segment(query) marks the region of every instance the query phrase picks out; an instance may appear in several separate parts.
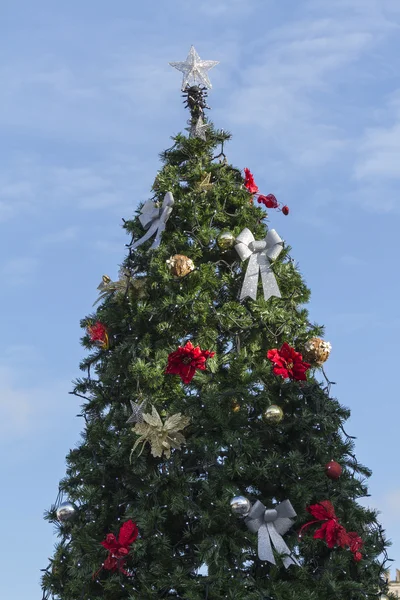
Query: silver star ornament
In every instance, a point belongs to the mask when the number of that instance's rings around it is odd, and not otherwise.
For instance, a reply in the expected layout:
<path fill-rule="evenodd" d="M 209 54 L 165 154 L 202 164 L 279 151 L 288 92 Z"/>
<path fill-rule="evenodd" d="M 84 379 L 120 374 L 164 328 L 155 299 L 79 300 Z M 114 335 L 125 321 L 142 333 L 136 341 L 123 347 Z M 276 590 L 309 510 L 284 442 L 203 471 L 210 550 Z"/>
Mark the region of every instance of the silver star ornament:
<path fill-rule="evenodd" d="M 190 135 L 192 137 L 196 137 L 201 139 L 205 141 L 206 139 L 206 132 L 208 128 L 208 124 L 205 124 L 201 116 L 199 116 L 199 117 L 196 123 L 195 123 L 191 126 Z"/>
<path fill-rule="evenodd" d="M 219 64 L 219 61 L 201 60 L 198 54 L 193 46 L 191 46 L 187 59 L 183 62 L 169 62 L 170 65 L 183 73 L 182 91 L 189 85 L 203 84 L 206 88 L 213 88 L 208 76 L 207 71 Z"/>
<path fill-rule="evenodd" d="M 128 424 L 143 423 L 143 407 L 144 403 L 136 403 L 131 400 L 130 401 L 130 402 L 132 410 L 132 414 L 128 419 L 126 422 Z"/>

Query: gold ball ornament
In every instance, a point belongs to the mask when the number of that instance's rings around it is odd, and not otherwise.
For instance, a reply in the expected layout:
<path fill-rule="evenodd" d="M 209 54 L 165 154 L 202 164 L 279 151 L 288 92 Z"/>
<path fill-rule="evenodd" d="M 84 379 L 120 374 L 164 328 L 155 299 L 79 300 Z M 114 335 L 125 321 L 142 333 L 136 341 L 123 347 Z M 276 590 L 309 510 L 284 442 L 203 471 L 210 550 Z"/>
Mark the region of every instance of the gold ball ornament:
<path fill-rule="evenodd" d="M 277 424 L 281 422 L 284 416 L 283 410 L 278 406 L 276 405 L 271 405 L 264 411 L 263 415 L 263 419 L 266 423 L 271 424 Z"/>
<path fill-rule="evenodd" d="M 191 259 L 184 255 L 177 254 L 171 257 L 166 262 L 168 267 L 173 275 L 180 278 L 184 277 L 195 269 L 195 265 Z"/>
<path fill-rule="evenodd" d="M 302 353 L 303 359 L 313 365 L 321 366 L 323 364 L 328 360 L 332 347 L 330 343 L 320 338 L 315 337 L 307 341 L 304 347 L 304 351 Z"/>
<path fill-rule="evenodd" d="M 237 400 L 233 400 L 231 406 L 232 410 L 234 413 L 238 413 L 240 411 L 241 407 Z"/>
<path fill-rule="evenodd" d="M 217 238 L 217 244 L 221 251 L 226 251 L 230 249 L 234 246 L 236 237 L 230 232 L 228 231 L 224 232 L 222 232 Z"/>

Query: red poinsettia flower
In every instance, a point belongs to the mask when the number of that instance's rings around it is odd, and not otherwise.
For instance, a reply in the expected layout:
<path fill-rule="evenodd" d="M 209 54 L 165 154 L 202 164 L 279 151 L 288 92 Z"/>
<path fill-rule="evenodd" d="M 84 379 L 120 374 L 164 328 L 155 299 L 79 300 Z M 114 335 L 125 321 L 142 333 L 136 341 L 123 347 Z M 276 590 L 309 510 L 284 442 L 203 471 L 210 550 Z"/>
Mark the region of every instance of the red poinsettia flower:
<path fill-rule="evenodd" d="M 305 528 L 317 523 L 323 522 L 320 528 L 315 531 L 313 538 L 325 540 L 329 548 L 332 548 L 337 545 L 343 548 L 349 545 L 349 537 L 344 527 L 339 522 L 333 506 L 330 501 L 320 501 L 322 502 L 307 507 L 307 511 L 316 519 L 303 525 L 300 531 L 300 535 Z"/>
<path fill-rule="evenodd" d="M 245 175 L 245 179 L 244 184 L 250 194 L 257 194 L 259 190 L 258 186 L 255 183 L 253 174 L 252 174 L 248 168 L 245 168 L 244 171 Z"/>
<path fill-rule="evenodd" d="M 279 375 L 283 378 L 289 378 L 293 380 L 306 380 L 306 371 L 310 368 L 310 364 L 303 361 L 302 355 L 294 350 L 289 344 L 285 342 L 280 349 L 272 349 L 267 352 L 267 358 L 275 365 L 273 369 L 274 374 Z"/>
<path fill-rule="evenodd" d="M 273 209 L 278 208 L 279 204 L 276 198 L 273 194 L 269 194 L 266 196 L 260 194 L 259 196 L 258 194 L 257 202 L 261 204 L 261 203 L 265 205 L 268 209 L 269 208 Z"/>
<path fill-rule="evenodd" d="M 191 382 L 195 374 L 196 370 L 200 370 L 204 371 L 206 368 L 206 360 L 213 357 L 216 354 L 207 350 L 201 350 L 199 346 L 195 347 L 189 340 L 184 347 L 179 346 L 177 350 L 169 354 L 168 359 L 168 364 L 165 373 L 179 375 L 184 383 L 187 384 Z"/>
<path fill-rule="evenodd" d="M 326 541 L 328 547 L 331 548 L 338 546 L 342 548 L 349 548 L 353 555 L 355 561 L 359 562 L 362 558 L 361 550 L 364 542 L 356 532 L 347 532 L 345 528 L 341 525 L 337 517 L 333 506 L 330 501 L 324 500 L 319 503 L 307 507 L 307 511 L 316 519 L 309 522 L 302 526 L 299 535 L 301 537 L 302 531 L 312 525 L 318 523 L 322 523 L 321 527 L 314 532 L 314 539 L 321 539 Z"/>
<path fill-rule="evenodd" d="M 102 546 L 110 552 L 103 564 L 104 569 L 114 572 L 119 571 L 125 574 L 128 574 L 124 569 L 130 547 L 136 540 L 138 536 L 138 529 L 136 523 L 131 520 L 127 520 L 121 527 L 117 539 L 114 534 L 108 534 L 103 542 L 101 542 Z"/>
<path fill-rule="evenodd" d="M 360 536 L 355 532 L 348 532 L 349 544 L 350 551 L 353 553 L 354 561 L 358 562 L 362 559 L 362 555 L 360 551 L 362 548 L 364 543 Z"/>
<path fill-rule="evenodd" d="M 91 342 L 95 343 L 104 349 L 107 349 L 109 346 L 109 339 L 107 330 L 106 326 L 101 323 L 102 322 L 97 321 L 96 323 L 87 327 L 87 331 L 89 335 Z"/>

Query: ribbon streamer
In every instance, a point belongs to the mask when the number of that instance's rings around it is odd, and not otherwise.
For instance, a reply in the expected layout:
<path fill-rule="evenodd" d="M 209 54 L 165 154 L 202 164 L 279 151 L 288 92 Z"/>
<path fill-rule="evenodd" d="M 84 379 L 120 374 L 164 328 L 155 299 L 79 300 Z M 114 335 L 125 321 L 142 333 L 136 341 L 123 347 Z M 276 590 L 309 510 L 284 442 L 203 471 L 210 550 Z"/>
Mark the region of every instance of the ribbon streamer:
<path fill-rule="evenodd" d="M 291 556 L 291 552 L 282 537 L 289 529 L 293 523 L 292 518 L 297 516 L 289 500 L 285 500 L 279 504 L 273 509 L 267 509 L 260 501 L 256 501 L 253 505 L 245 522 L 249 530 L 254 533 L 258 533 L 258 555 L 261 560 L 267 561 L 275 565 L 276 563 L 272 548 L 272 545 L 277 552 L 283 556 L 283 563 L 286 569 L 293 564 L 299 566 L 298 561 Z"/>
<path fill-rule="evenodd" d="M 246 227 L 236 239 L 236 243 L 235 248 L 241 260 L 243 261 L 250 257 L 240 295 L 240 300 L 249 297 L 256 301 L 258 282 L 260 272 L 263 287 L 265 300 L 267 300 L 272 296 L 281 297 L 281 295 L 276 279 L 270 265 L 270 260 L 275 260 L 279 255 L 283 248 L 283 241 L 274 229 L 269 230 L 265 239 L 261 241 L 256 241 L 251 231 Z"/>
<path fill-rule="evenodd" d="M 150 238 L 156 232 L 156 236 L 150 249 L 154 249 L 159 247 L 161 240 L 161 236 L 165 228 L 167 222 L 171 214 L 174 203 L 174 199 L 171 192 L 166 192 L 161 208 L 157 207 L 154 202 L 150 200 L 146 201 L 141 210 L 141 214 L 139 215 L 139 219 L 143 227 L 149 230 L 142 237 L 130 246 L 132 250 L 136 249 Z"/>

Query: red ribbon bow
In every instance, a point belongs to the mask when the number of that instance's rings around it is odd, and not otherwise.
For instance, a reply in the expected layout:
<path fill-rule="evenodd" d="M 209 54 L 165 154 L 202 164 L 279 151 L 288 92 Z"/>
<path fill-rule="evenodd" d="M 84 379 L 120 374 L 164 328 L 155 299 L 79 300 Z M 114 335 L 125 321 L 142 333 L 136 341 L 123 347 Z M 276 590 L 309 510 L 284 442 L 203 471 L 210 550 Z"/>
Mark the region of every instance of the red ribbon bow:
<path fill-rule="evenodd" d="M 138 531 L 137 524 L 131 520 L 127 520 L 121 527 L 118 536 L 118 540 L 113 533 L 107 535 L 104 541 L 100 542 L 102 546 L 109 551 L 108 555 L 102 566 L 106 570 L 114 572 L 118 571 L 126 575 L 130 575 L 128 573 L 124 568 L 129 552 L 129 548 L 136 540 L 138 536 Z M 99 573 L 98 571 L 95 576 Z"/>
<path fill-rule="evenodd" d="M 299 533 L 299 537 L 301 537 L 303 530 L 314 524 L 322 521 L 322 525 L 314 533 L 313 539 L 321 539 L 326 541 L 328 547 L 332 548 L 336 545 L 343 548 L 348 547 L 353 554 L 354 560 L 360 561 L 363 555 L 358 551 L 362 548 L 363 542 L 356 532 L 347 532 L 345 528 L 341 525 L 335 513 L 334 507 L 330 501 L 325 500 L 313 505 L 307 507 L 307 511 L 316 519 L 303 525 Z"/>

